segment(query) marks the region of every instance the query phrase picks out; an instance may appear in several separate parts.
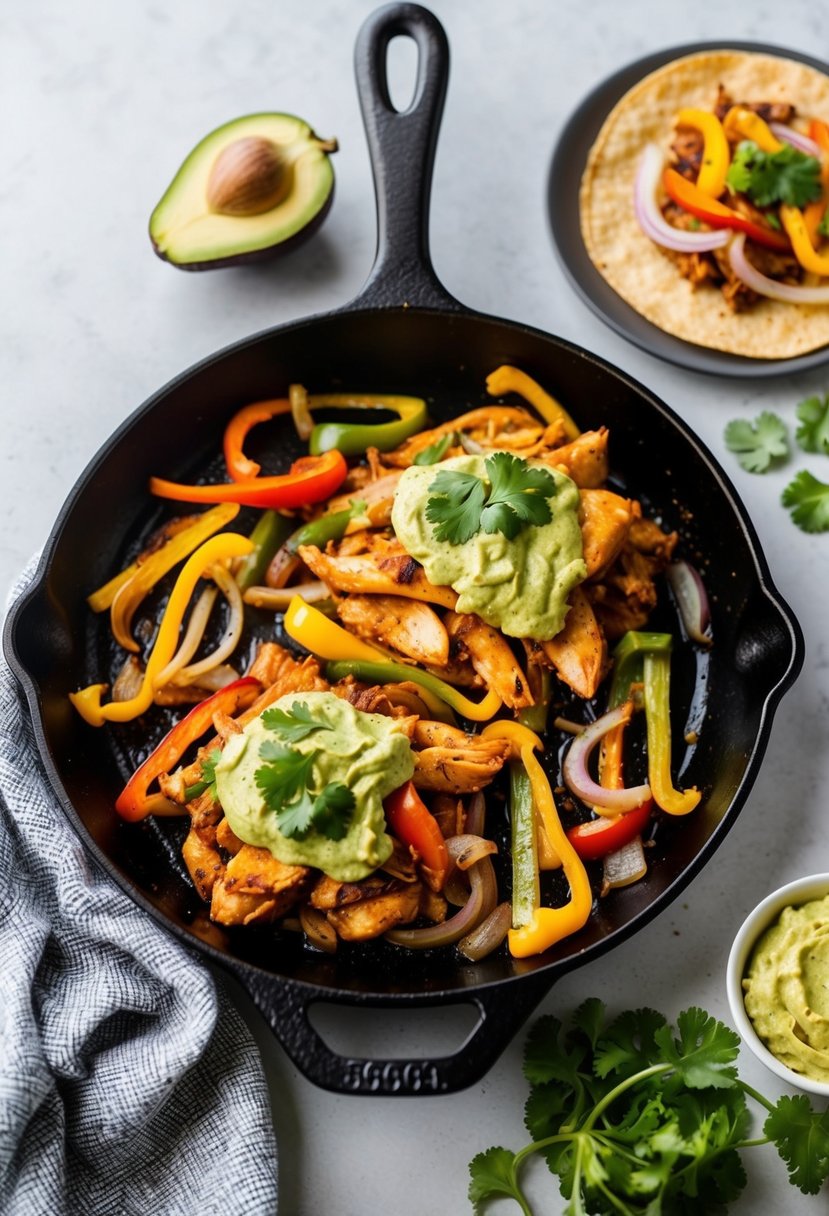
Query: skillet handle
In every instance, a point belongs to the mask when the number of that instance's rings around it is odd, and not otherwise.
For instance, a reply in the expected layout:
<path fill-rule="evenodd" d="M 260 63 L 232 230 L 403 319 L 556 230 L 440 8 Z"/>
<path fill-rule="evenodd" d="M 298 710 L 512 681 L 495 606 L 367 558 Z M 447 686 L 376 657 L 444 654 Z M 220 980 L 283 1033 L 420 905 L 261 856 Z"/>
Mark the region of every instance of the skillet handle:
<path fill-rule="evenodd" d="M 446 1004 L 474 1004 L 480 1017 L 477 1025 L 455 1054 L 431 1059 L 345 1057 L 333 1051 L 313 1027 L 307 1013 L 314 1003 L 334 1003 L 312 987 L 272 979 L 265 975 L 234 971 L 291 1059 L 308 1080 L 322 1088 L 339 1094 L 397 1096 L 451 1094 L 474 1084 L 483 1077 L 551 987 L 553 980 L 547 968 L 523 975 L 519 985 L 513 982 L 482 987 L 473 993 L 435 1000 L 435 994 L 386 999 L 375 996 L 365 999 L 354 993 L 347 1002 L 369 1008 L 408 1009 Z"/>
<path fill-rule="evenodd" d="M 375 261 L 366 284 L 347 309 L 370 307 L 397 307 L 413 305 L 455 311 L 462 307 L 445 289 L 434 274 L 429 253 L 429 217 L 432 174 L 449 73 L 449 49 L 444 29 L 430 11 L 414 3 L 391 3 L 373 12 L 362 25 L 355 46 L 355 75 L 375 185 L 378 237 Z M 396 111 L 390 97 L 387 73 L 387 51 L 391 39 L 400 35 L 411 36 L 418 48 L 417 76 L 412 100 L 406 111 Z"/>

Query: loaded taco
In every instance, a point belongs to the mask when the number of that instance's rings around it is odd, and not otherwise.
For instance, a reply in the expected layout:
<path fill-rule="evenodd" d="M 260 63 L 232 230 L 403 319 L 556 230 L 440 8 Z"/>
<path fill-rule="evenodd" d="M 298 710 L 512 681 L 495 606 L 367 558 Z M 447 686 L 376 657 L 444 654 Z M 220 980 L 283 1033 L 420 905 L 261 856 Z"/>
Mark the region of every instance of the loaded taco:
<path fill-rule="evenodd" d="M 794 357 L 829 343 L 829 77 L 804 63 L 764 54 L 719 50 L 685 56 L 650 74 L 622 98 L 608 116 L 590 152 L 580 188 L 581 231 L 591 260 L 616 292 L 654 325 L 684 340 L 740 356 L 774 359 Z"/>

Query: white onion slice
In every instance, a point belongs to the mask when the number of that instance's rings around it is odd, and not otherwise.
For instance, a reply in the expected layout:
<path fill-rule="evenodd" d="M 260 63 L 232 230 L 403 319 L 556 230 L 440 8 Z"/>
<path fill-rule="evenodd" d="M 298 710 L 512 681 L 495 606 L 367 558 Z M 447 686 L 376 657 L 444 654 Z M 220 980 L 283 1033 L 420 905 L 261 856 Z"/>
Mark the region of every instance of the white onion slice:
<path fill-rule="evenodd" d="M 734 237 L 729 249 L 729 260 L 734 273 L 748 286 L 758 294 L 780 302 L 810 304 L 829 304 L 829 286 L 799 286 L 778 282 L 760 273 L 748 260 L 745 253 L 745 234 L 739 232 Z"/>
<path fill-rule="evenodd" d="M 254 585 L 246 589 L 243 596 L 245 602 L 254 607 L 268 611 L 280 612 L 285 611 L 293 598 L 299 596 L 308 603 L 318 603 L 331 596 L 331 591 L 325 583 L 318 580 L 305 583 L 296 584 L 286 587 L 275 588 L 261 585 Z"/>
<path fill-rule="evenodd" d="M 214 651 L 203 659 L 181 669 L 176 676 L 176 683 L 184 685 L 193 683 L 199 676 L 224 662 L 235 649 L 241 636 L 243 623 L 244 607 L 240 590 L 234 578 L 222 564 L 216 563 L 210 568 L 209 575 L 214 579 L 223 595 L 227 598 L 230 611 L 228 621 L 223 635 Z"/>
<path fill-rule="evenodd" d="M 705 632 L 710 622 L 710 608 L 706 589 L 699 573 L 691 564 L 684 560 L 679 560 L 670 564 L 665 572 L 676 601 L 686 633 L 691 640 L 706 646 L 711 645 L 711 639 Z"/>
<path fill-rule="evenodd" d="M 165 668 L 159 674 L 156 681 L 156 687 L 162 687 L 171 681 L 186 665 L 194 655 L 203 637 L 218 591 L 214 585 L 203 590 L 191 612 L 186 631 L 177 651 Z"/>
<path fill-rule="evenodd" d="M 809 137 L 784 124 L 773 122 L 768 126 L 777 139 L 786 142 L 806 155 L 814 157 L 820 162 L 822 156 L 822 151 L 818 144 Z"/>
<path fill-rule="evenodd" d="M 446 845 L 449 855 L 459 870 L 465 871 L 486 856 L 497 853 L 497 846 L 495 842 L 474 834 L 467 833 L 447 839 Z"/>
<path fill-rule="evenodd" d="M 603 865 L 603 878 L 606 885 L 613 889 L 629 885 L 643 878 L 647 872 L 647 865 L 641 837 L 638 836 L 619 849 L 606 855 Z"/>
<path fill-rule="evenodd" d="M 644 149 L 637 172 L 634 191 L 634 208 L 637 220 L 644 233 L 657 244 L 679 252 L 692 253 L 701 253 L 725 246 L 731 238 L 731 229 L 721 229 L 710 232 L 691 232 L 672 227 L 664 218 L 657 203 L 657 192 L 664 165 L 664 158 L 660 149 L 653 143 L 648 143 Z"/>
<path fill-rule="evenodd" d="M 627 702 L 605 714 L 587 727 L 571 744 L 563 763 L 563 777 L 570 791 L 589 805 L 620 813 L 637 808 L 652 795 L 648 784 L 620 789 L 605 789 L 593 780 L 587 769 L 587 762 L 594 748 L 607 733 L 628 721 L 630 712 Z"/>

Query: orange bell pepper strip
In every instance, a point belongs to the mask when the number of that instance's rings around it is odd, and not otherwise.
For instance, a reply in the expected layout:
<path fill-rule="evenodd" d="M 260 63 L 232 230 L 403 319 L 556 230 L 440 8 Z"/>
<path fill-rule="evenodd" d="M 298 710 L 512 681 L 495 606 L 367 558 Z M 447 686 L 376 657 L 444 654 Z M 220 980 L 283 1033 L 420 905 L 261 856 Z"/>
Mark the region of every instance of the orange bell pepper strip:
<path fill-rule="evenodd" d="M 696 183 L 697 189 L 706 196 L 716 199 L 723 192 L 731 157 L 729 144 L 723 125 L 714 113 L 694 108 L 683 108 L 676 117 L 677 125 L 691 127 L 701 132 L 704 139 L 704 145 L 701 166 Z"/>
<path fill-rule="evenodd" d="M 431 889 L 435 891 L 442 890 L 450 869 L 450 860 L 444 837 L 436 820 L 420 797 L 412 781 L 408 781 L 388 796 L 383 802 L 386 819 L 391 832 L 401 841 L 412 849 L 422 863 L 424 878 Z"/>
<path fill-rule="evenodd" d="M 486 726 L 481 737 L 508 739 L 516 756 L 523 763 L 531 784 L 535 807 L 540 816 L 551 844 L 558 854 L 570 888 L 570 901 L 562 907 L 550 908 L 538 906 L 538 888 L 514 892 L 514 922 L 516 906 L 522 910 L 519 924 L 514 923 L 507 936 L 510 953 L 518 959 L 538 954 L 582 928 L 589 917 L 592 906 L 592 893 L 586 869 L 566 835 L 559 819 L 549 781 L 534 752 L 542 747 L 541 740 L 528 728 L 517 722 L 501 720 Z"/>
<path fill-rule="evenodd" d="M 154 477 L 150 479 L 149 490 L 156 496 L 180 501 L 209 503 L 230 502 L 257 507 L 280 509 L 291 509 L 321 501 L 332 495 L 344 480 L 348 470 L 345 458 L 339 450 L 330 450 L 319 456 L 301 458 L 293 463 L 289 473 L 267 477 L 256 477 L 248 480 L 209 485 L 185 485 Z"/>
<path fill-rule="evenodd" d="M 766 122 L 755 112 L 740 106 L 732 106 L 726 114 L 722 124 L 726 137 L 736 142 L 740 138 L 752 141 L 763 151 L 770 153 L 778 152 L 784 146 L 775 136 Z"/>
<path fill-rule="evenodd" d="M 265 400 L 253 403 L 239 410 L 233 417 L 225 430 L 223 442 L 224 457 L 228 474 L 234 481 L 246 481 L 258 476 L 261 470 L 261 465 L 245 456 L 243 446 L 249 432 L 255 425 L 291 411 L 291 406 L 287 398 Z"/>
<path fill-rule="evenodd" d="M 108 685 L 101 683 L 92 685 L 69 695 L 70 700 L 84 719 L 92 726 L 102 726 L 105 721 L 123 722 L 132 720 L 146 711 L 152 703 L 155 690 L 155 680 L 171 660 L 178 644 L 181 624 L 197 582 L 213 563 L 246 555 L 253 547 L 249 539 L 236 533 L 221 533 L 208 540 L 188 558 L 177 579 L 166 605 L 146 666 L 141 686 L 135 696 L 126 700 L 100 703 Z"/>
<path fill-rule="evenodd" d="M 230 716 L 248 707 L 261 691 L 261 683 L 253 677 L 244 677 L 227 685 L 198 704 L 167 733 L 160 743 L 132 776 L 116 801 L 115 809 L 124 820 L 134 822 L 153 814 L 185 814 L 186 809 L 159 793 L 149 794 L 149 786 L 161 775 L 169 772 L 193 743 L 200 738 L 212 727 L 214 714 L 221 712 Z"/>
<path fill-rule="evenodd" d="M 824 277 L 829 276 L 829 254 L 817 252 L 812 242 L 804 212 L 795 207 L 783 204 L 780 208 L 781 222 L 790 239 L 794 253 L 799 263 L 805 270 Z"/>
<path fill-rule="evenodd" d="M 726 227 L 745 232 L 751 239 L 771 249 L 781 252 L 790 252 L 790 242 L 782 234 L 760 226 L 719 201 L 706 195 L 674 169 L 669 167 L 663 172 L 663 186 L 669 197 L 680 207 L 715 228 Z"/>
<path fill-rule="evenodd" d="M 821 181 L 823 189 L 822 197 L 808 204 L 803 211 L 804 221 L 812 246 L 816 248 L 820 241 L 819 227 L 824 217 L 829 199 L 829 124 L 820 119 L 812 119 L 809 128 L 809 135 L 820 148 L 822 153 L 821 174 Z"/>

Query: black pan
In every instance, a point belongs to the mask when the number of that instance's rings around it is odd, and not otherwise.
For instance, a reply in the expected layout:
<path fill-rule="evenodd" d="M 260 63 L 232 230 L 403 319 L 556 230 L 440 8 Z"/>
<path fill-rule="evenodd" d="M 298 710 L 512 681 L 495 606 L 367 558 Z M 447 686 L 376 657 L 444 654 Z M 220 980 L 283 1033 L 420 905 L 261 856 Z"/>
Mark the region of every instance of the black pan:
<path fill-rule="evenodd" d="M 429 12 L 410 3 L 384 7 L 365 21 L 356 45 L 356 72 L 377 191 L 379 232 L 376 264 L 360 296 L 344 309 L 266 331 L 202 361 L 154 395 L 121 426 L 80 477 L 48 540 L 34 583 L 9 616 L 3 644 L 29 703 L 44 769 L 68 818 L 90 852 L 140 906 L 194 949 L 231 971 L 247 989 L 297 1066 L 316 1084 L 340 1092 L 398 1094 L 447 1093 L 470 1085 L 482 1076 L 557 978 L 624 939 L 666 907 L 709 859 L 736 818 L 756 777 L 778 700 L 795 678 L 803 657 L 798 624 L 774 587 L 751 523 L 728 480 L 710 453 L 670 409 L 637 382 L 600 359 L 558 338 L 465 309 L 443 289 L 430 264 L 428 236 L 430 181 L 448 74 L 448 49 L 443 29 Z M 381 943 L 329 957 L 304 949 L 296 935 L 226 930 L 210 922 L 182 867 L 176 823 L 124 825 L 113 812 L 113 801 L 137 757 L 129 731 L 89 729 L 71 708 L 66 694 L 108 670 L 107 626 L 91 619 L 83 597 L 118 569 L 163 510 L 149 501 L 146 478 L 152 473 L 185 481 L 216 472 L 223 426 L 236 407 L 253 400 L 285 393 L 288 383 L 426 394 L 436 421 L 485 400 L 484 377 L 502 362 L 518 364 L 567 404 L 583 428 L 610 426 L 613 467 L 630 493 L 645 496 L 651 511 L 682 533 L 683 553 L 702 564 L 712 600 L 715 644 L 709 658 L 685 646 L 677 668 L 677 697 L 699 727 L 699 742 L 692 748 L 677 733 L 675 762 L 684 782 L 704 789 L 704 804 L 689 819 L 659 831 L 648 878 L 601 901 L 584 930 L 534 961 L 518 962 L 500 953 L 476 965 L 460 961 L 451 949 L 412 955 Z M 311 1027 L 307 1010 L 316 1002 L 408 1008 L 472 1002 L 480 1015 L 476 1028 L 457 1053 L 444 1058 L 408 1060 L 350 1059 L 334 1054 Z M 414 100 L 403 114 L 392 109 L 385 75 L 388 42 L 400 33 L 416 40 L 420 55 Z"/>

